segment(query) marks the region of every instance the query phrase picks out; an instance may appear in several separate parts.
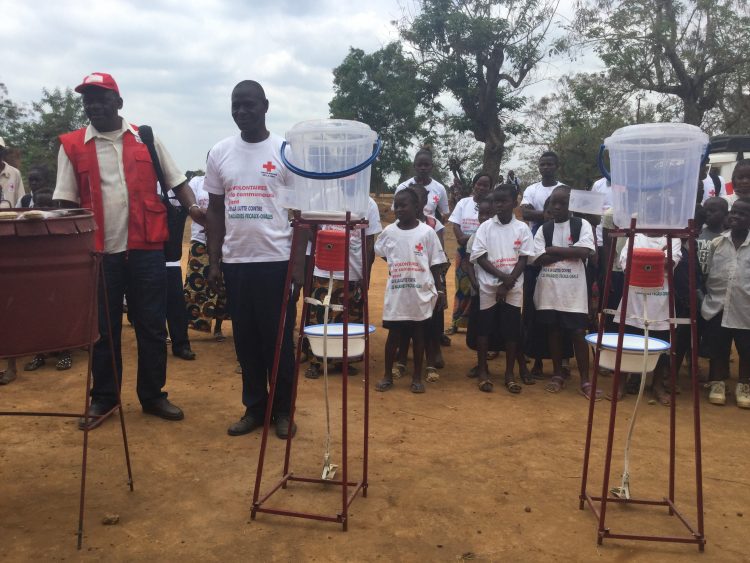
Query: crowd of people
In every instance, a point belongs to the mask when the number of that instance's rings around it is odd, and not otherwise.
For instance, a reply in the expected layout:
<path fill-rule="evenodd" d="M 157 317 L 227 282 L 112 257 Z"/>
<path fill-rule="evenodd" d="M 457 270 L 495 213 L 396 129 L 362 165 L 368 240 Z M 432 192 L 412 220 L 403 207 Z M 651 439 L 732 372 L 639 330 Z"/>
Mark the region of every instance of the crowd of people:
<path fill-rule="evenodd" d="M 168 237 L 166 208 L 159 194 L 154 162 L 136 127 L 119 114 L 124 102 L 112 75 L 92 72 L 77 87 L 90 125 L 62 135 L 54 190 L 43 167 L 32 167 L 28 175 L 32 193 L 26 196 L 19 172 L 3 162 L 0 180 L 1 198 L 17 205 L 91 208 L 97 221 L 96 249 L 104 254 L 99 299 L 99 339 L 94 346 L 93 383 L 89 413 L 78 425 L 94 429 L 116 409 L 123 370 L 121 339 L 125 298 L 137 341 L 137 393 L 144 413 L 170 420 L 181 420 L 185 414 L 166 395 L 168 319 L 173 354 L 188 361 L 195 357 L 187 337 L 187 325 L 223 340 L 222 322 L 231 319 L 244 411 L 227 429 L 230 436 L 244 435 L 263 425 L 288 267 L 292 269 L 291 303 L 297 303 L 309 264 L 304 238 L 292 249 L 292 230 L 282 194 L 293 187 L 294 177 L 279 155 L 283 139 L 266 129 L 269 101 L 260 83 L 245 79 L 231 93 L 231 114 L 240 132 L 213 145 L 207 156 L 206 174 L 187 180 L 157 137 L 153 143 L 167 189 L 192 220 L 187 274 L 182 278 L 179 262 L 165 263 L 163 246 Z M 388 331 L 384 354 L 384 374 L 374 389 L 384 393 L 411 370 L 410 391 L 424 394 L 427 385 L 439 382 L 446 364 L 442 350 L 465 326 L 467 346 L 477 352 L 477 363 L 467 374 L 484 393 L 495 387 L 487 361 L 505 352 L 504 386 L 512 395 L 541 380 L 549 393 L 563 392 L 571 378 L 569 359 L 575 357 L 581 396 L 591 398 L 590 351 L 584 336 L 594 329 L 598 299 L 611 309 L 619 308 L 627 259 L 626 239 L 619 239 L 609 295 L 600 295 L 613 221 L 611 187 L 603 178 L 590 189 L 603 195 L 602 214 L 582 216 L 569 210 L 571 188 L 558 180 L 559 160 L 555 152 L 543 152 L 538 161 L 540 181 L 522 189 L 512 171 L 504 181 L 481 171 L 472 178 L 470 194 L 458 200 L 451 211 L 446 190 L 434 177 L 431 151 L 425 147 L 414 155 L 415 176 L 398 186 L 393 201 L 394 222 L 382 229 L 378 207 L 370 198 L 366 229 L 351 231 L 348 320 L 362 323 L 362 296 L 376 256 L 386 260 L 389 274 L 384 297 L 382 325 Z M 737 162 L 732 178 L 733 194 L 721 193 L 725 186 L 702 172 L 694 219 L 702 226 L 698 241 L 701 355 L 710 358 L 709 401 L 724 405 L 732 340 L 739 354 L 736 405 L 750 409 L 750 223 L 750 159 Z M 290 418 L 294 374 L 293 329 L 297 308 L 290 306 L 284 325 L 271 417 L 278 437 L 285 438 L 297 431 Z M 669 340 L 669 293 L 665 275 L 664 286 L 646 301 L 637 292 L 629 295 L 626 332 L 643 334 L 643 316 L 650 318 L 651 335 Z M 675 274 L 677 315 L 689 314 L 687 250 L 676 238 L 671 252 Z M 654 371 L 652 389 L 658 403 L 669 405 L 669 356 L 663 355 Z M 329 273 L 316 267 L 311 295 L 321 301 L 328 290 Z M 458 247 L 452 264 L 445 252 L 444 221 L 450 222 Z M 637 235 L 635 246 L 666 251 L 666 238 Z M 690 346 L 689 330 L 677 334 L 677 362 L 681 362 Z M 321 373 L 320 359 L 305 351 L 310 363 L 304 375 L 315 380 Z M 332 301 L 342 302 L 344 273 L 335 271 Z M 617 392 L 619 397 L 639 387 L 639 374 L 631 374 Z M 452 266 L 456 283 L 454 296 L 446 295 L 446 277 Z M 0 381 L 9 384 L 16 376 L 15 363 L 9 363 Z M 320 322 L 322 309 L 310 306 L 307 324 Z M 70 368 L 70 352 L 62 352 L 57 369 Z M 38 355 L 25 368 L 38 369 L 46 359 Z M 450 326 L 443 323 L 450 298 L 453 302 Z M 551 360 L 550 376 L 545 375 L 544 360 Z M 368 263 L 362 263 L 362 245 L 367 248 Z M 407 360 L 410 347 L 413 363 L 409 371 Z"/>

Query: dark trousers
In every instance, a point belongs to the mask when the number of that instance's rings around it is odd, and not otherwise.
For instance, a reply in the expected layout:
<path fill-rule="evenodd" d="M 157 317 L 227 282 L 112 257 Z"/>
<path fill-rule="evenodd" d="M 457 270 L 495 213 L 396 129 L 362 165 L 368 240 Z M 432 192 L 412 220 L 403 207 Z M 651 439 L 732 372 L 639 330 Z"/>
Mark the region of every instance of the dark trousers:
<path fill-rule="evenodd" d="M 188 316 L 183 289 L 181 266 L 169 266 L 166 268 L 167 298 L 167 303 L 166 316 L 168 332 L 172 342 L 172 349 L 175 353 L 185 349 L 190 349 L 190 344 L 188 336 Z"/>
<path fill-rule="evenodd" d="M 224 281 L 226 286 L 236 352 L 242 371 L 242 400 L 248 414 L 260 421 L 264 416 L 268 397 L 268 389 L 276 347 L 276 341 L 288 262 L 223 264 Z M 294 362 L 292 334 L 295 316 L 294 302 L 290 300 L 284 330 L 274 403 L 272 410 L 274 417 L 289 414 L 291 405 L 291 392 L 293 380 Z"/>
<path fill-rule="evenodd" d="M 121 383 L 122 373 L 121 337 L 123 310 L 123 296 L 127 295 L 128 307 L 136 335 L 138 353 L 137 394 L 141 404 L 146 405 L 168 395 L 162 391 L 166 380 L 166 271 L 163 252 L 152 250 L 132 250 L 128 252 L 105 255 L 102 262 L 102 276 L 99 285 L 99 326 L 100 338 L 93 348 L 93 377 L 92 400 L 108 407 L 116 403 L 118 394 L 110 349 L 110 337 L 114 346 L 114 361 Z M 111 336 L 108 332 L 104 289 L 101 282 L 106 283 Z"/>

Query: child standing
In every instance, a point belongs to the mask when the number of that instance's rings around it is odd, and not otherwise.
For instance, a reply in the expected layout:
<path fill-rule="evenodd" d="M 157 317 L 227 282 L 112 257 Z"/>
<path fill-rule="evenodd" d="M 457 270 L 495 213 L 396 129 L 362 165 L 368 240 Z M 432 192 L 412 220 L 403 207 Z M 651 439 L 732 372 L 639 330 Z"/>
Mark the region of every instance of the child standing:
<path fill-rule="evenodd" d="M 393 367 L 398 347 L 404 332 L 410 333 L 413 344 L 414 369 L 410 390 L 415 393 L 424 393 L 425 389 L 422 380 L 425 324 L 432 317 L 434 309 L 445 304 L 445 286 L 441 281 L 440 271 L 447 260 L 433 229 L 418 220 L 419 197 L 412 188 L 404 188 L 394 196 L 394 209 L 397 222 L 388 226 L 380 235 L 375 245 L 375 253 L 387 260 L 390 275 L 385 291 L 383 313 L 383 326 L 389 330 L 385 350 L 385 368 L 384 377 L 376 386 L 376 391 L 387 391 L 393 387 Z"/>
<path fill-rule="evenodd" d="M 733 193 L 722 197 L 729 203 L 730 210 L 735 201 L 741 198 L 746 198 L 750 197 L 750 159 L 744 159 L 737 162 L 732 174 L 732 179 Z"/>
<path fill-rule="evenodd" d="M 716 238 L 725 230 L 724 225 L 727 219 L 729 208 L 727 200 L 721 197 L 710 197 L 702 204 L 705 216 L 705 222 L 697 239 L 698 256 L 701 269 L 704 275 L 707 273 L 707 263 L 710 244 Z"/>
<path fill-rule="evenodd" d="M 536 322 L 547 328 L 554 373 L 544 390 L 555 394 L 565 387 L 566 377 L 562 369 L 563 330 L 571 335 L 581 381 L 580 393 L 589 399 L 591 387 L 589 379 L 589 352 L 585 337 L 588 321 L 588 295 L 584 262 L 595 252 L 593 230 L 586 220 L 570 216 L 569 209 L 570 187 L 556 187 L 550 196 L 549 211 L 554 219 L 538 229 L 534 239 L 534 263 L 541 267 L 534 294 L 534 303 L 536 310 Z"/>
<path fill-rule="evenodd" d="M 521 309 L 523 298 L 523 272 L 529 256 L 534 254 L 533 240 L 529 226 L 513 217 L 517 199 L 515 188 L 510 185 L 501 185 L 493 194 L 495 217 L 481 224 L 474 237 L 470 259 L 479 267 L 475 269 L 479 291 L 480 309 L 479 314 L 477 348 L 479 389 L 488 393 L 494 388 L 489 376 L 487 361 L 489 336 L 493 329 L 501 333 L 505 344 L 506 356 L 505 387 L 513 394 L 521 393 L 521 387 L 515 380 L 513 371 L 518 345 L 521 338 Z"/>
<path fill-rule="evenodd" d="M 747 274 L 750 270 L 750 199 L 738 199 L 733 203 L 728 220 L 730 229 L 712 241 L 707 262 L 706 295 L 701 308 L 701 315 L 707 322 L 704 331 L 704 341 L 711 352 L 710 363 L 710 385 L 709 402 L 722 405 L 726 403 L 725 382 L 729 377 L 729 358 L 733 338 L 739 357 L 739 369 L 738 382 L 735 393 L 737 406 L 741 408 L 750 408 L 750 278 Z"/>

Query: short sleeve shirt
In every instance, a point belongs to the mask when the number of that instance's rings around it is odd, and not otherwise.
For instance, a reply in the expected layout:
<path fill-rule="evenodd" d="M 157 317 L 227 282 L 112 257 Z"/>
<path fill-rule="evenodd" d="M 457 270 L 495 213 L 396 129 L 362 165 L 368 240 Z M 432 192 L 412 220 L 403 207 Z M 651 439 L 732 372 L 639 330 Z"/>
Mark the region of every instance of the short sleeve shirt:
<path fill-rule="evenodd" d="M 424 210 L 424 215 L 434 216 L 437 208 L 443 217 L 447 216 L 449 212 L 448 197 L 445 187 L 440 183 L 432 179 L 430 183 L 424 187 L 428 190 L 428 200 Z M 395 194 L 412 184 L 417 180 L 413 178 L 397 186 Z"/>
<path fill-rule="evenodd" d="M 25 194 L 25 190 L 20 172 L 19 170 L 3 161 L 4 166 L 0 174 L 0 200 L 5 200 L 10 202 L 11 207 L 16 207 L 20 206 L 20 199 Z"/>
<path fill-rule="evenodd" d="M 478 204 L 474 201 L 473 197 L 467 197 L 461 199 L 456 205 L 449 219 L 450 222 L 459 226 L 462 232 L 466 235 L 470 235 L 476 232 L 479 226 L 478 213 Z"/>

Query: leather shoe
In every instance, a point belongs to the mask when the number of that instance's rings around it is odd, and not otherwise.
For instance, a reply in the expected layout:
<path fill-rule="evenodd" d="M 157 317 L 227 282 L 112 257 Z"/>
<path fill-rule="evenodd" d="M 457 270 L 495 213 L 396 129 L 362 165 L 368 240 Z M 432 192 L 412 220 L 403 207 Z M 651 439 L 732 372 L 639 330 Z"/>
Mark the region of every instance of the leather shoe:
<path fill-rule="evenodd" d="M 228 435 L 233 436 L 238 436 L 247 434 L 258 428 L 264 426 L 261 422 L 257 420 L 251 415 L 246 413 L 246 414 L 242 416 L 240 420 L 230 425 L 227 431 Z"/>
<path fill-rule="evenodd" d="M 182 410 L 171 402 L 166 398 L 162 398 L 141 407 L 144 413 L 156 416 L 166 420 L 178 421 L 184 419 L 184 414 Z"/>
<path fill-rule="evenodd" d="M 275 418 L 275 431 L 278 438 L 283 439 L 287 439 L 291 431 L 292 438 L 296 433 L 297 427 L 296 423 L 290 426 L 290 417 L 287 415 L 281 415 Z"/>
<path fill-rule="evenodd" d="M 184 360 L 193 360 L 196 358 L 196 354 L 189 348 L 184 348 L 179 350 L 173 351 L 173 355 Z"/>
<path fill-rule="evenodd" d="M 105 418 L 100 418 L 105 414 L 112 410 L 113 406 L 107 406 L 101 403 L 93 402 L 89 405 L 88 414 L 89 415 L 88 422 L 88 430 L 92 430 L 99 427 L 104 422 Z M 85 430 L 87 426 L 85 417 L 80 417 L 78 421 L 78 428 L 81 430 Z"/>

